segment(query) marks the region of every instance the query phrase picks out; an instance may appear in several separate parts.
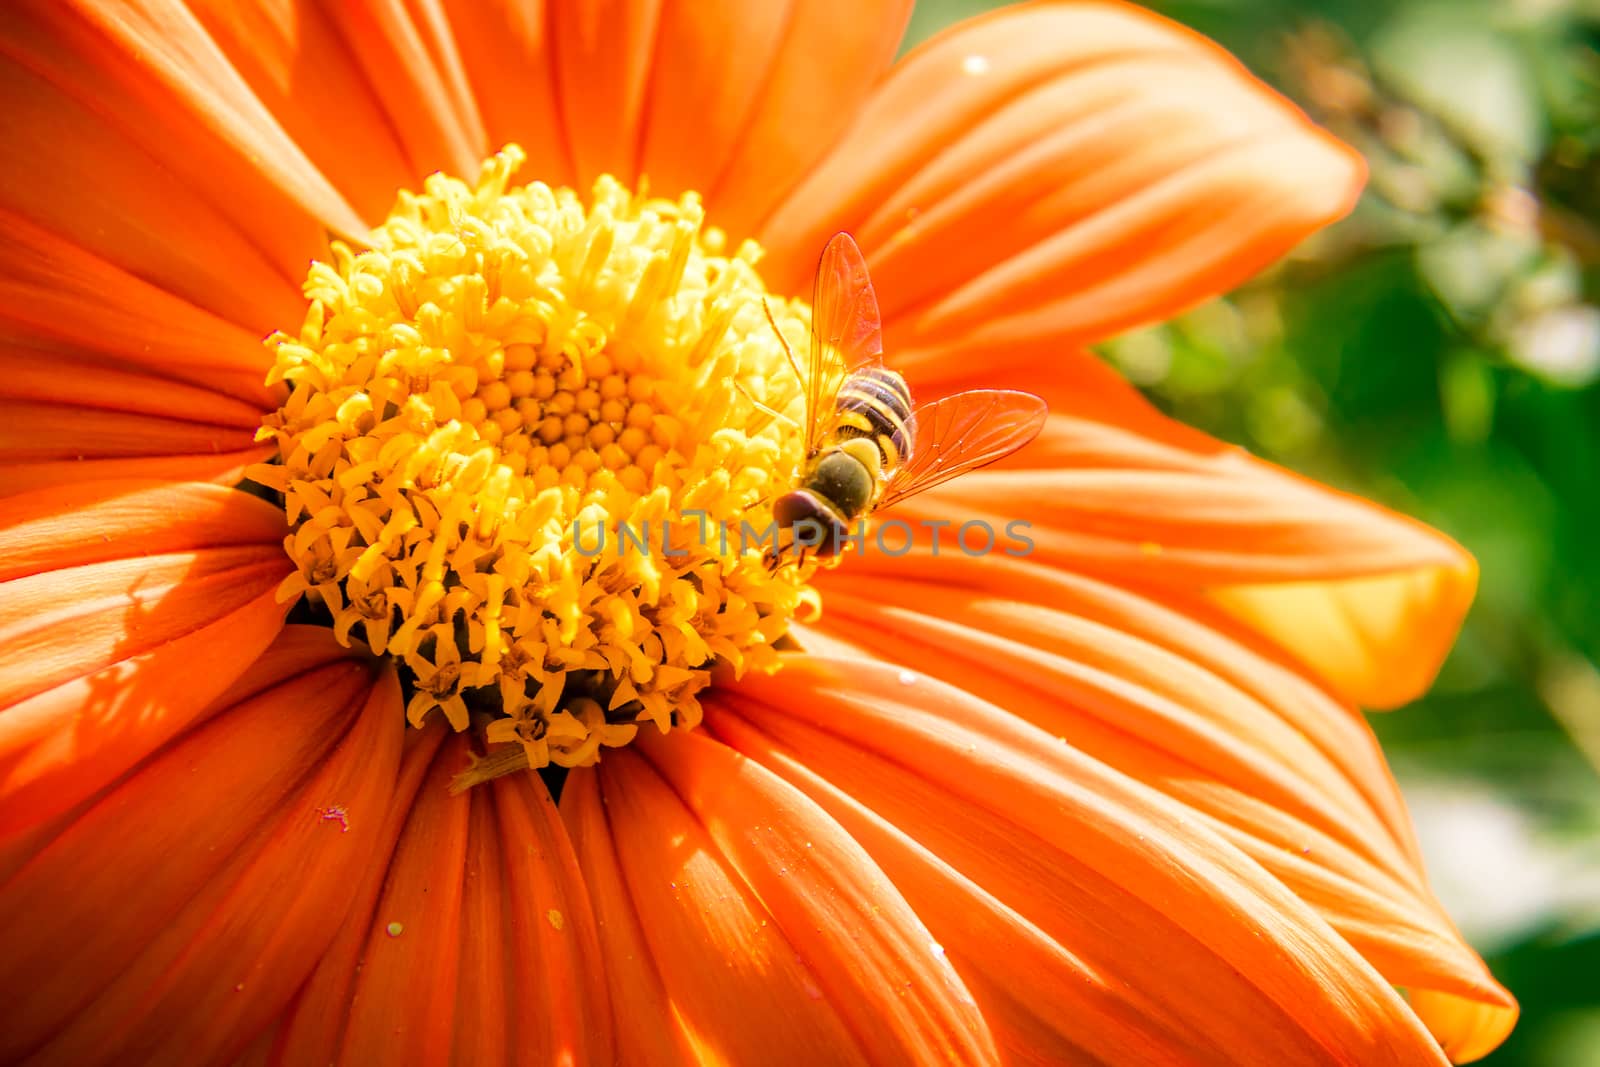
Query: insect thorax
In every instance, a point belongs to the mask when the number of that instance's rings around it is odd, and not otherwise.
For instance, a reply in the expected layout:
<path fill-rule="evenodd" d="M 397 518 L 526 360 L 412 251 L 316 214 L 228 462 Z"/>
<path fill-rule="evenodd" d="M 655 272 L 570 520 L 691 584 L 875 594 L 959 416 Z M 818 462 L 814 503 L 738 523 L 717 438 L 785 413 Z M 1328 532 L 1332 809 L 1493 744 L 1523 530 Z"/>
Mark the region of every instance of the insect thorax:
<path fill-rule="evenodd" d="M 878 446 L 871 440 L 860 436 L 841 441 L 821 452 L 809 466 L 804 488 L 828 503 L 845 519 L 852 519 L 866 512 L 871 506 L 887 475 Z"/>

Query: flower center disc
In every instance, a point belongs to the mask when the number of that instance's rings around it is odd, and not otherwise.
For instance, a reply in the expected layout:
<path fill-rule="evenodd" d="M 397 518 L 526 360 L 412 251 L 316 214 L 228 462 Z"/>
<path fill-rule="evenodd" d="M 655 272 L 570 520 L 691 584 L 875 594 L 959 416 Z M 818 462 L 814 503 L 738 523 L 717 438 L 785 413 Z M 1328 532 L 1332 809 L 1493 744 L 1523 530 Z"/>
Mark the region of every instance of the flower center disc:
<path fill-rule="evenodd" d="M 757 540 L 772 522 L 770 499 L 792 485 L 803 459 L 800 386 L 768 318 L 753 243 L 728 256 L 692 193 L 674 202 L 640 197 L 608 177 L 597 182 L 590 205 L 569 189 L 507 183 L 525 156 L 512 145 L 486 163 L 476 187 L 438 174 L 426 181 L 424 195 L 405 194 L 362 252 L 334 243 L 332 264 L 314 263 L 304 287 L 311 306 L 297 335 L 274 334 L 271 381 L 288 383 L 289 397 L 257 435 L 276 442 L 279 461 L 252 469 L 251 477 L 282 493 L 291 531 L 285 546 L 296 566 L 279 595 L 324 604 L 340 641 L 358 636 L 402 665 L 413 725 L 438 709 L 458 731 L 480 716 L 488 744 L 515 742 L 514 765 L 587 765 L 606 747 L 627 744 L 645 721 L 662 730 L 696 724 L 712 667 L 775 669 L 774 644 L 804 600 L 812 565 L 768 571 Z M 809 308 L 769 299 L 770 312 L 791 346 L 806 342 Z"/>

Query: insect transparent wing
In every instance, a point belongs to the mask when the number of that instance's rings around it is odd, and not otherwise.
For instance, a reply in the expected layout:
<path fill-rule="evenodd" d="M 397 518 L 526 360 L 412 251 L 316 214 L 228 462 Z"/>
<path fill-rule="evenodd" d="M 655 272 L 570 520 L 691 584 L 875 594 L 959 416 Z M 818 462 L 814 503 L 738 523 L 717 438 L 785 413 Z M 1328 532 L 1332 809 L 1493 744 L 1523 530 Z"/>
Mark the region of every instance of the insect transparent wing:
<path fill-rule="evenodd" d="M 818 452 L 834 416 L 835 399 L 844 380 L 853 371 L 882 362 L 881 322 L 879 308 L 862 254 L 850 235 L 840 232 L 829 241 L 820 258 L 815 279 L 812 308 L 812 335 L 809 372 L 806 382 L 806 439 L 808 456 Z"/>
<path fill-rule="evenodd" d="M 1049 411 L 1043 399 L 1025 392 L 1005 390 L 975 390 L 947 396 L 915 411 L 915 443 L 909 460 L 895 471 L 876 507 L 882 509 L 957 476 L 999 460 L 1026 445 L 1041 431 Z"/>

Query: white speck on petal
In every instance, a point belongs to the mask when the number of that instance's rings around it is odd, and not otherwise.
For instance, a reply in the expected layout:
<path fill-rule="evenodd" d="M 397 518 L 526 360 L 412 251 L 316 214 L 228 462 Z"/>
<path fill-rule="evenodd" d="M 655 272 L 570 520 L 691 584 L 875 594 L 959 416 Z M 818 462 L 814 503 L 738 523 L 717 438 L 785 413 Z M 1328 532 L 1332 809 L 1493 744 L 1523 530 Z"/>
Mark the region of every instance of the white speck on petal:
<path fill-rule="evenodd" d="M 918 680 L 919 676 L 917 673 L 907 669 L 902 669 L 898 675 L 899 682 L 903 685 L 912 685 Z"/>
<path fill-rule="evenodd" d="M 962 68 L 965 73 L 975 76 L 986 74 L 990 69 L 990 61 L 986 56 L 974 54 L 964 58 L 962 62 Z"/>

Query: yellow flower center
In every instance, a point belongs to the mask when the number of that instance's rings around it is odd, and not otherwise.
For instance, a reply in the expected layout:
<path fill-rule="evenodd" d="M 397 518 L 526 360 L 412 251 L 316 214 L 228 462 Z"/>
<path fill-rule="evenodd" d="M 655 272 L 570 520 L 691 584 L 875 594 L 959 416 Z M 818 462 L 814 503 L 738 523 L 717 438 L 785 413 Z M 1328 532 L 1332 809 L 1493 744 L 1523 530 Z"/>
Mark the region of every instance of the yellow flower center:
<path fill-rule="evenodd" d="M 774 495 L 792 486 L 805 457 L 797 427 L 802 391 L 765 310 L 757 247 L 748 242 L 730 255 L 692 194 L 673 202 L 639 196 L 608 177 L 597 182 L 590 204 L 570 189 L 508 184 L 524 153 L 510 145 L 486 164 L 476 186 L 436 174 L 421 195 L 405 194 L 362 252 L 334 243 L 332 263 L 313 263 L 304 289 L 311 304 L 299 332 L 268 339 L 276 360 L 268 381 L 288 383 L 289 397 L 258 434 L 277 443 L 278 461 L 254 469 L 251 477 L 282 493 L 291 531 L 285 545 L 296 567 L 279 594 L 323 605 L 341 642 L 355 634 L 402 665 L 413 725 L 438 711 L 459 731 L 477 718 L 492 749 L 464 784 L 519 766 L 590 764 L 604 747 L 626 744 L 646 722 L 663 731 L 699 722 L 697 695 L 718 663 L 736 672 L 776 668 L 775 643 L 803 602 L 812 565 L 770 571 L 761 557 Z M 806 343 L 809 308 L 769 299 L 770 312 L 792 346 Z"/>

